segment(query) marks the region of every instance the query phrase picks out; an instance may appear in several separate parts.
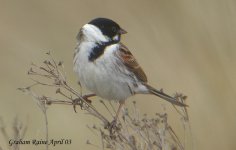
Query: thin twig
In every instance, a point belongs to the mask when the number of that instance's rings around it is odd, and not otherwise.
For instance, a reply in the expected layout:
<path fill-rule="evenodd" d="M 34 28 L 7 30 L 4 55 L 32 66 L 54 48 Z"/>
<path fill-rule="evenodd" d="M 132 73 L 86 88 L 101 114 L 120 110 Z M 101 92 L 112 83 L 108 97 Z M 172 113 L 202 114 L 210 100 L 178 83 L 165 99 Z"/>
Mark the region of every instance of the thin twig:
<path fill-rule="evenodd" d="M 33 77 L 34 84 L 29 86 L 25 88 L 20 88 L 18 89 L 30 95 L 35 100 L 42 111 L 44 115 L 45 129 L 45 137 L 47 141 L 49 137 L 48 130 L 47 106 L 55 104 L 65 105 L 78 106 L 88 114 L 93 116 L 99 119 L 103 124 L 104 129 L 95 127 L 91 128 L 92 127 L 87 126 L 90 131 L 95 135 L 101 135 L 101 139 L 102 149 L 119 149 L 138 150 L 143 149 L 147 150 L 156 148 L 160 149 L 164 149 L 168 144 L 170 145 L 174 143 L 174 147 L 176 147 L 181 150 L 185 150 L 180 140 L 171 127 L 167 121 L 167 115 L 161 113 L 157 114 L 155 118 L 148 119 L 147 116 L 143 116 L 139 115 L 136 102 L 134 100 L 133 105 L 134 107 L 133 112 L 129 113 L 128 110 L 122 111 L 123 113 L 122 119 L 118 118 L 117 124 L 113 128 L 111 132 L 109 119 L 97 110 L 95 106 L 90 103 L 86 97 L 88 95 L 82 95 L 82 89 L 80 83 L 79 86 L 80 86 L 79 90 L 75 90 L 75 88 L 69 85 L 66 77 L 66 73 L 62 61 L 56 61 L 53 57 L 49 51 L 46 55 L 49 55 L 49 60 L 45 60 L 42 66 L 33 64 L 29 71 L 29 75 Z M 40 95 L 31 88 L 36 86 L 45 87 L 50 88 L 54 90 L 57 89 L 55 92 L 59 94 L 60 98 L 55 98 L 43 95 Z M 187 110 L 187 108 L 178 108 L 174 106 L 175 109 L 180 116 L 186 121 L 185 123 L 189 120 Z M 110 107 L 108 107 L 107 102 L 100 101 L 105 108 L 108 113 L 113 117 L 113 114 L 117 112 L 110 100 L 109 103 Z M 181 94 L 176 93 L 175 96 L 179 102 L 184 103 L 186 97 Z M 100 148 L 99 146 L 92 144 L 88 139 L 87 144 Z M 45 148 L 48 150 L 48 144 Z"/>
<path fill-rule="evenodd" d="M 49 141 L 48 128 L 48 122 L 47 111 L 45 110 L 46 111 L 42 114 L 44 114 L 45 126 L 45 137 L 46 141 Z M 46 144 L 46 150 L 48 150 L 49 146 L 48 148 L 48 144 Z"/>

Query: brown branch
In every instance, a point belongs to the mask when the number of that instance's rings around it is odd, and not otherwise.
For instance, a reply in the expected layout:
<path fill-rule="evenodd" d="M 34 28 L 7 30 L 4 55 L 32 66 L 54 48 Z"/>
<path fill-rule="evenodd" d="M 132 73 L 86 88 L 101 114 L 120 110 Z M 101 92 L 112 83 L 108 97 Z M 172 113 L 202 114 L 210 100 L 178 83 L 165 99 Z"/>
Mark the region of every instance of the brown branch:
<path fill-rule="evenodd" d="M 102 149 L 114 149 L 116 148 L 132 150 L 148 149 L 152 149 L 156 148 L 160 150 L 169 145 L 169 146 L 173 144 L 177 148 L 181 150 L 185 150 L 180 140 L 172 128 L 167 121 L 167 117 L 166 113 L 159 113 L 153 118 L 148 119 L 146 115 L 142 117 L 139 113 L 137 109 L 137 105 L 135 101 L 133 103 L 134 108 L 132 113 L 129 113 L 127 109 L 123 112 L 122 119 L 118 118 L 118 123 L 114 128 L 113 132 L 110 132 L 109 125 L 112 123 L 108 121 L 109 119 L 98 111 L 94 105 L 93 106 L 88 98 L 87 100 L 88 95 L 82 95 L 82 91 L 81 87 L 79 92 L 70 85 L 68 83 L 64 69 L 63 63 L 60 61 L 56 61 L 52 56 L 50 52 L 46 53 L 49 55 L 49 59 L 44 61 L 42 66 L 38 66 L 33 64 L 29 71 L 29 75 L 33 78 L 34 84 L 30 85 L 25 88 L 20 88 L 18 89 L 29 95 L 35 100 L 42 111 L 44 115 L 45 119 L 46 137 L 44 138 L 48 139 L 48 129 L 47 106 L 55 104 L 66 105 L 73 106 L 74 110 L 77 105 L 88 114 L 93 116 L 99 119 L 103 124 L 103 128 L 98 128 L 95 126 L 91 127 L 87 126 L 91 132 L 92 132 L 96 135 L 101 135 Z M 50 88 L 56 91 L 54 92 L 59 95 L 61 99 L 37 94 L 39 93 L 32 88 L 36 87 L 43 88 Z M 174 107 L 179 115 L 186 121 L 189 121 L 187 110 L 187 108 L 180 107 Z M 109 105 L 105 104 L 108 103 L 101 100 L 101 103 L 112 117 L 116 111 L 112 103 L 109 100 Z M 176 99 L 184 104 L 186 97 L 181 94 L 176 93 L 175 95 Z M 92 144 L 88 139 L 87 144 L 94 146 L 98 148 L 99 146 Z M 48 83 L 45 83 L 45 79 L 47 79 Z"/>

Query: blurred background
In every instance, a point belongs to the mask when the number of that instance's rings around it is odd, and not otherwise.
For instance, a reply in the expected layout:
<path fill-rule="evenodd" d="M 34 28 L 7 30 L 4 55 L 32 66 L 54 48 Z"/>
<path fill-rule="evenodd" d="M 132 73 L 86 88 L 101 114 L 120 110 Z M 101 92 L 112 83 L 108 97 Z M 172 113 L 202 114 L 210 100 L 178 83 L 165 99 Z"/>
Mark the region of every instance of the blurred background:
<path fill-rule="evenodd" d="M 168 93 L 181 92 L 188 96 L 189 111 L 192 136 L 193 150 L 204 150 L 213 149 L 217 150 L 224 149 L 231 150 L 236 149 L 236 117 L 236 100 L 236 49 L 236 0 L 178 0 L 174 1 L 156 0 L 145 1 L 141 0 L 121 0 L 117 1 L 111 0 L 72 0 L 68 1 L 56 0 L 42 0 L 38 1 L 26 0 L 0 0 L 0 78 L 0 116 L 3 118 L 9 132 L 15 116 L 19 117 L 21 121 L 27 124 L 28 128 L 25 139 L 42 139 L 44 135 L 44 128 L 43 115 L 33 100 L 16 89 L 33 83 L 27 75 L 27 71 L 30 66 L 31 62 L 40 63 L 46 58 L 45 52 L 51 50 L 57 59 L 63 60 L 70 83 L 77 89 L 76 77 L 72 69 L 72 58 L 76 41 L 75 37 L 81 26 L 96 17 L 108 17 L 118 22 L 128 33 L 122 39 L 123 43 L 127 45 L 146 73 L 150 84 L 158 88 L 162 88 Z M 87 139 L 100 146 L 100 138 L 95 136 L 86 128 L 86 124 L 101 123 L 92 117 L 84 114 L 84 112 L 78 109 L 78 113 L 74 113 L 73 109 L 68 106 L 52 106 L 48 109 L 49 127 L 49 137 L 58 139 L 63 138 L 72 139 L 72 144 L 49 148 L 58 150 L 67 149 L 78 149 L 91 150 L 98 148 L 86 145 Z M 162 111 L 160 107 L 163 103 L 170 113 L 170 122 L 183 142 L 184 138 L 183 133 L 177 120 L 176 112 L 171 105 L 153 96 L 137 95 L 128 100 L 126 107 L 130 107 L 132 101 L 136 100 L 141 114 L 146 113 L 150 115 Z M 22 145 L 22 150 L 37 149 L 43 149 L 43 146 Z M 3 148 L 7 147 L 0 134 L 0 144 Z"/>

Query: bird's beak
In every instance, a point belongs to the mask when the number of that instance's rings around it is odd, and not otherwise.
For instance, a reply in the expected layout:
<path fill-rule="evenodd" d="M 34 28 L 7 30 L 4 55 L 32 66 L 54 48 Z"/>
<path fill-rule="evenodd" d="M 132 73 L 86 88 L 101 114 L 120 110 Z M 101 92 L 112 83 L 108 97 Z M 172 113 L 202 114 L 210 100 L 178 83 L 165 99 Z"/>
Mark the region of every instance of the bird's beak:
<path fill-rule="evenodd" d="M 125 29 L 120 28 L 119 33 L 122 34 L 126 34 L 128 32 L 124 30 Z"/>

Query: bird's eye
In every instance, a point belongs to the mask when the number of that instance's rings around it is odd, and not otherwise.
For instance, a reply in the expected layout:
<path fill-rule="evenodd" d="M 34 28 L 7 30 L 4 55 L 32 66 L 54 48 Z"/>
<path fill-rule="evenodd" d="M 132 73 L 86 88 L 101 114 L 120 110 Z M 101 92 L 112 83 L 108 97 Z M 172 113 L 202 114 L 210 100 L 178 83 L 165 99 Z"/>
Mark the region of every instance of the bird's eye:
<path fill-rule="evenodd" d="M 114 27 L 112 27 L 112 31 L 115 32 L 117 32 L 117 29 Z"/>
<path fill-rule="evenodd" d="M 104 25 L 99 26 L 103 29 L 104 27 Z"/>

